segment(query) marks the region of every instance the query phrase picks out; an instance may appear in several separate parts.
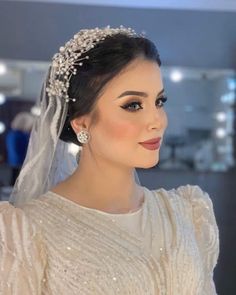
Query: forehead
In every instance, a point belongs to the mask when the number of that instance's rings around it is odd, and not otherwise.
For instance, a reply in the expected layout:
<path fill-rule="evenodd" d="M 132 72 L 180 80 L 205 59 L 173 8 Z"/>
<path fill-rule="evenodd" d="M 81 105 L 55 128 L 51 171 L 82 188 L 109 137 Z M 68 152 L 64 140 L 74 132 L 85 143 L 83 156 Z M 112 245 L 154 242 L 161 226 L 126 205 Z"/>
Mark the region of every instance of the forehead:
<path fill-rule="evenodd" d="M 110 81 L 109 81 L 104 89 L 102 97 L 107 95 L 112 96 L 119 95 L 121 91 L 132 90 L 138 90 L 147 92 L 151 94 L 153 92 L 157 92 L 163 88 L 161 73 L 159 65 L 154 61 L 146 60 L 141 58 L 135 60 L 132 62 Z"/>

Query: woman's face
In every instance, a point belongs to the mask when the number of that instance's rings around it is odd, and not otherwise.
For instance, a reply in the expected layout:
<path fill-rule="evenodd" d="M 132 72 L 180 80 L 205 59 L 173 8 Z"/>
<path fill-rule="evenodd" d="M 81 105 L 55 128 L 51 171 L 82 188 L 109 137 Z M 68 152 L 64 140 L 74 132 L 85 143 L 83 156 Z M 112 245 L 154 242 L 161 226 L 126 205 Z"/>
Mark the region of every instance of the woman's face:
<path fill-rule="evenodd" d="M 147 168 L 151 167 L 157 164 L 159 160 L 159 149 L 151 150 L 145 148 L 139 143 L 158 137 L 162 138 L 168 123 L 166 113 L 164 110 L 162 100 L 164 89 L 160 69 L 157 63 L 140 58 L 130 63 L 122 72 L 108 83 L 105 88 L 97 103 L 97 109 L 99 118 L 95 125 L 89 129 L 91 137 L 89 144 L 93 154 L 102 159 L 113 162 L 119 165 L 124 165 L 128 167 Z M 127 92 L 140 92 L 131 94 Z"/>

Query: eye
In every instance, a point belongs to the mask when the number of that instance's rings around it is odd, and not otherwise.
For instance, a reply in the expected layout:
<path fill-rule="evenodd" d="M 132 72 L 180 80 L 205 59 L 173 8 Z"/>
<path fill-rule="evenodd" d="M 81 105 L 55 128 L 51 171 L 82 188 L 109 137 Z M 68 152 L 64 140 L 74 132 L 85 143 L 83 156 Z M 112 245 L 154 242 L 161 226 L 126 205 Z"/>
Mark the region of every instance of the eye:
<path fill-rule="evenodd" d="M 158 98 L 157 101 L 159 104 L 160 102 L 159 107 L 163 107 L 167 100 L 168 100 L 167 96 L 162 96 Z"/>
<path fill-rule="evenodd" d="M 138 111 L 141 107 L 142 109 L 141 104 L 141 102 L 137 101 L 133 101 L 133 102 L 128 103 L 121 107 L 124 109 L 128 111 L 133 112 Z M 136 108 L 136 106 L 139 106 L 139 108 Z"/>
<path fill-rule="evenodd" d="M 140 109 L 144 109 L 140 106 L 143 104 L 139 101 L 133 101 L 128 103 L 121 107 L 124 109 L 131 112 L 135 112 L 139 110 Z M 156 101 L 157 103 L 156 105 L 161 108 L 161 106 L 162 108 L 167 100 L 167 97 L 165 96 L 161 96 L 163 97 L 159 97 Z M 135 106 L 139 106 L 138 108 Z"/>

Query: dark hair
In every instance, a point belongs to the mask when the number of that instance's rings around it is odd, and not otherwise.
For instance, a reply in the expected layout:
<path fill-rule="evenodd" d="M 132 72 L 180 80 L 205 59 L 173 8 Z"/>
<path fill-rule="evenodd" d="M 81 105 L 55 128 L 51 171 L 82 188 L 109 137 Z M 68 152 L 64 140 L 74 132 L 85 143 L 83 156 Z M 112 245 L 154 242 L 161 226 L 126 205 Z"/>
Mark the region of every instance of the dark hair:
<path fill-rule="evenodd" d="M 89 59 L 85 59 L 82 66 L 77 66 L 77 74 L 71 77 L 68 92 L 69 97 L 76 98 L 76 102 L 69 102 L 67 118 L 60 136 L 60 139 L 67 142 L 71 142 L 81 146 L 82 144 L 78 141 L 75 133 L 70 125 L 70 121 L 78 117 L 89 114 L 95 110 L 96 103 L 105 85 L 131 62 L 138 57 L 142 57 L 148 60 L 154 60 L 160 67 L 161 63 L 159 54 L 153 42 L 146 38 L 135 36 L 128 36 L 122 33 L 107 37 L 101 42 L 84 54 L 89 56 Z M 98 115 L 95 111 L 92 116 L 92 122 L 95 123 L 98 119 Z"/>

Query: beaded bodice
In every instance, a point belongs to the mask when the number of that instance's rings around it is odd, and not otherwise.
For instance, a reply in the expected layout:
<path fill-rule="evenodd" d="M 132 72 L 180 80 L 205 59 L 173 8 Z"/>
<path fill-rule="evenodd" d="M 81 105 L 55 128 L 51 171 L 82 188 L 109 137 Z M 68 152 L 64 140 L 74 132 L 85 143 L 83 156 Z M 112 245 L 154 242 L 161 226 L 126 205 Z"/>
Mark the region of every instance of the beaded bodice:
<path fill-rule="evenodd" d="M 55 295 L 63 294 L 104 295 L 108 294 L 173 295 L 209 295 L 216 294 L 213 278 L 213 270 L 217 261 L 219 248 L 218 231 L 210 198 L 198 186 L 183 186 L 175 190 L 167 191 L 163 189 L 151 191 L 144 187 L 145 195 L 145 200 L 141 209 L 133 214 L 105 214 L 95 210 L 88 210 L 54 193 L 49 192 L 28 204 L 23 209 L 26 218 L 32 222 L 32 231 L 38 245 L 36 255 L 41 261 L 37 261 L 37 277 L 41 279 L 34 291 L 33 286 L 35 278 L 28 277 L 28 287 L 31 293 L 3 293 L 7 294 L 40 294 Z M 133 232 L 130 227 L 124 226 L 129 223 L 138 228 Z M 34 256 L 32 262 L 34 266 Z"/>

